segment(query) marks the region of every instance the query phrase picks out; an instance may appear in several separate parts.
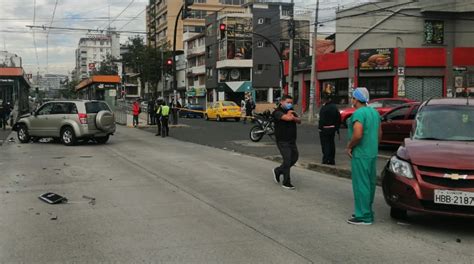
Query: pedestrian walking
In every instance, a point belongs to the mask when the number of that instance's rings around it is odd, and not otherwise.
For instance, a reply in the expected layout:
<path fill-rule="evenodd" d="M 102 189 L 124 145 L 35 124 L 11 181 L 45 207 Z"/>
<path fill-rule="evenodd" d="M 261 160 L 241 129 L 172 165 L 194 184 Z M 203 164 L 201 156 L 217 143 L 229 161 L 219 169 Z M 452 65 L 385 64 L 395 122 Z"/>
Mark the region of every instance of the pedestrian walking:
<path fill-rule="evenodd" d="M 170 108 L 163 100 L 157 111 L 157 116 L 160 116 L 160 120 L 161 124 L 161 128 L 156 135 L 157 136 L 162 135 L 160 136 L 165 137 L 169 136 L 169 120 Z"/>
<path fill-rule="evenodd" d="M 156 117 L 155 105 L 155 101 L 156 100 L 152 99 L 148 102 L 147 110 L 148 114 L 148 125 L 154 125 L 156 124 L 156 120 L 155 115 Z"/>
<path fill-rule="evenodd" d="M 376 182 L 377 178 L 376 171 L 376 167 L 378 152 L 378 144 L 382 134 L 380 126 L 380 115 L 375 109 L 367 106 L 369 99 L 369 91 L 365 88 L 356 88 L 353 93 L 352 104 L 356 109 L 348 124 L 349 136 L 350 140 L 347 146 L 347 153 L 351 159 L 352 180 L 354 199 L 354 207 L 355 209 L 353 217 L 346 221 L 350 224 L 361 225 L 371 225 L 374 220 L 374 213 L 372 208 L 376 187 Z"/>
<path fill-rule="evenodd" d="M 332 98 L 331 94 L 326 94 L 323 98 L 324 104 L 320 111 L 319 116 L 319 132 L 320 140 L 323 156 L 322 160 L 322 164 L 331 165 L 335 165 L 335 156 L 336 152 L 335 143 L 335 136 L 340 133 L 339 130 L 340 129 L 341 117 L 340 113 L 337 107 Z"/>
<path fill-rule="evenodd" d="M 139 99 L 138 99 L 133 103 L 132 107 L 133 121 L 133 125 L 135 128 L 138 127 L 139 123 L 139 115 L 141 112 L 141 108 L 139 103 Z"/>
<path fill-rule="evenodd" d="M 300 119 L 293 109 L 293 97 L 286 95 L 281 98 L 280 104 L 277 109 L 272 113 L 275 121 L 275 133 L 276 143 L 283 159 L 282 165 L 273 170 L 274 181 L 279 184 L 281 179 L 280 179 L 283 174 L 283 180 L 282 187 L 291 190 L 296 188 L 291 184 L 290 171 L 291 167 L 295 165 L 299 157 L 299 155 L 296 143 L 297 135 L 297 124 L 301 123 Z"/>
<path fill-rule="evenodd" d="M 244 124 L 246 124 L 247 119 L 253 120 L 253 112 L 255 108 L 255 103 L 250 95 L 248 95 L 245 101 L 245 117 L 243 121 Z"/>

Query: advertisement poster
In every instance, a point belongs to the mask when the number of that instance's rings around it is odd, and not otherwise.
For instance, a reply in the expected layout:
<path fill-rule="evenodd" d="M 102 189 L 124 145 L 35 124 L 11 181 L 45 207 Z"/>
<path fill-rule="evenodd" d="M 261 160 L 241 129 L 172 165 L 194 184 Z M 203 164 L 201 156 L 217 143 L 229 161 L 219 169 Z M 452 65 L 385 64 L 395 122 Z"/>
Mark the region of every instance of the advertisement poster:
<path fill-rule="evenodd" d="M 360 50 L 360 57 L 359 55 L 360 63 L 360 70 L 372 71 L 383 70 L 389 70 L 393 69 L 394 63 L 393 56 L 394 54 L 393 49 L 369 49 L 365 50 Z"/>

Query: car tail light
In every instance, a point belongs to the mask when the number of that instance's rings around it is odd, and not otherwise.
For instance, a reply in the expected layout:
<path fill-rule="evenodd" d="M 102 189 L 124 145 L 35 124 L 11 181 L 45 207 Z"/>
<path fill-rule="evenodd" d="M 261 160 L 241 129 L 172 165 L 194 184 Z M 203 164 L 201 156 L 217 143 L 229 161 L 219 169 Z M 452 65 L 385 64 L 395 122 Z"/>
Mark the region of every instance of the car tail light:
<path fill-rule="evenodd" d="M 225 113 L 228 109 L 227 108 L 223 108 L 223 110 Z"/>
<path fill-rule="evenodd" d="M 79 113 L 78 115 L 80 123 L 82 124 L 86 124 L 88 123 L 87 118 L 87 114 Z"/>

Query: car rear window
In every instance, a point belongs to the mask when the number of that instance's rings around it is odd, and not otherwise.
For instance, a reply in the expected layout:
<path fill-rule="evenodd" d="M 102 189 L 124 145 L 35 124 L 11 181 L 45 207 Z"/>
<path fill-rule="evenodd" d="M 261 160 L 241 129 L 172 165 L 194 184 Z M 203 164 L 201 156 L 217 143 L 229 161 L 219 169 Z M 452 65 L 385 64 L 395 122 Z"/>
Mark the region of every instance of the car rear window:
<path fill-rule="evenodd" d="M 85 103 L 86 111 L 89 114 L 99 113 L 101 111 L 110 111 L 110 109 L 106 103 L 102 102 L 87 102 L 89 103 Z"/>
<path fill-rule="evenodd" d="M 233 102 L 223 102 L 223 104 L 222 102 L 223 106 L 237 106 L 237 104 Z"/>

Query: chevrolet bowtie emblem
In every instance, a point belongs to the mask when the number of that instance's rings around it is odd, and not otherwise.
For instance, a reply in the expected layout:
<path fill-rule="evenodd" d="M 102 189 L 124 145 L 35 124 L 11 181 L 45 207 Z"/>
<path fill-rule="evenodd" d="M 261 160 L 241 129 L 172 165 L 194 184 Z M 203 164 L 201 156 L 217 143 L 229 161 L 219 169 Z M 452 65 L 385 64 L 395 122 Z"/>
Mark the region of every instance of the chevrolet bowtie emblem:
<path fill-rule="evenodd" d="M 467 175 L 451 174 L 446 174 L 445 173 L 444 178 L 448 178 L 454 180 L 458 180 L 463 179 L 463 180 L 467 179 L 468 176 Z"/>

